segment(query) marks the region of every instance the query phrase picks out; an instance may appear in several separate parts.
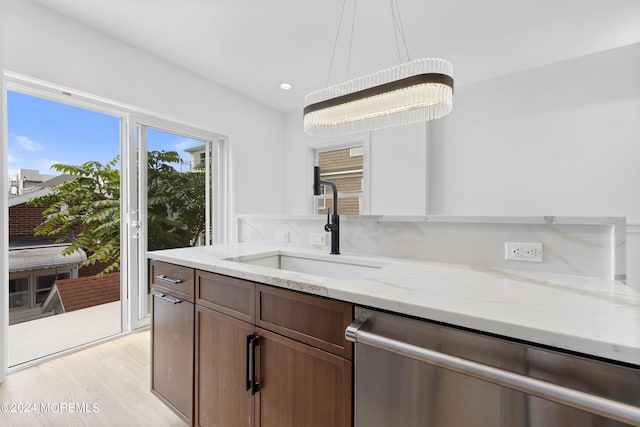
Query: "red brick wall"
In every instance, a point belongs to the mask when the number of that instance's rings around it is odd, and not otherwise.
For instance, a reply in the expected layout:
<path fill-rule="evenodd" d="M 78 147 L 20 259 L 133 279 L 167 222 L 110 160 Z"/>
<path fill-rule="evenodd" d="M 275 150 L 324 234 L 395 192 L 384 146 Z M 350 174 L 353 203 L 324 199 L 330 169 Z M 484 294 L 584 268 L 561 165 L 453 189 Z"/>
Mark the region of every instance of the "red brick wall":
<path fill-rule="evenodd" d="M 28 205 L 24 203 L 9 208 L 9 240 L 31 241 L 36 242 L 44 238 L 41 236 L 34 236 L 34 230 L 44 220 L 42 213 L 47 207 L 37 207 Z M 79 277 L 89 276 L 93 276 L 101 272 L 107 265 L 102 263 L 95 263 L 97 264 L 79 268 Z"/>
<path fill-rule="evenodd" d="M 9 207 L 9 236 L 10 240 L 17 237 L 34 237 L 34 229 L 44 220 L 42 213 L 47 207 L 39 207 L 29 206 L 25 203 Z"/>

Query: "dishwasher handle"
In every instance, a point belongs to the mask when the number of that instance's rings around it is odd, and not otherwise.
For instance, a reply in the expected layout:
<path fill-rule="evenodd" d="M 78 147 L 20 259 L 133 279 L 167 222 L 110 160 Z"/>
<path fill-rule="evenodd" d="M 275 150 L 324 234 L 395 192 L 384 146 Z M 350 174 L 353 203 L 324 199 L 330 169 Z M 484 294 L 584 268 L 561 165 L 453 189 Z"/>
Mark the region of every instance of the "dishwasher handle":
<path fill-rule="evenodd" d="M 509 388 L 594 414 L 629 424 L 640 426 L 640 408 L 635 406 L 575 390 L 480 363 L 435 351 L 376 334 L 366 330 L 366 321 L 355 320 L 345 329 L 345 338 L 353 343 L 366 345 L 420 361 L 468 376 Z"/>

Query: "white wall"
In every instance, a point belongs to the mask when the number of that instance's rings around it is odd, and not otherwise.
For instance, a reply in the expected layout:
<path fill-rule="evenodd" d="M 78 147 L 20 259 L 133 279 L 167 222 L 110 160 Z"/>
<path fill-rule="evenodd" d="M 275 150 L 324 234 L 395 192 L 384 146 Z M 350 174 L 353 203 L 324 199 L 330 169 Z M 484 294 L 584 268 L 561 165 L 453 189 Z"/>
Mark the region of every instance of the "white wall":
<path fill-rule="evenodd" d="M 230 137 L 233 155 L 234 190 L 236 212 L 272 213 L 283 212 L 284 194 L 277 189 L 283 188 L 284 115 L 258 103 L 133 47 L 123 43 L 31 2 L 0 2 L 0 68 L 153 111 Z M 261 187 L 255 186 L 257 177 Z M 275 190 L 267 192 L 264 187 Z"/>
<path fill-rule="evenodd" d="M 142 51 L 60 15 L 32 2 L 0 1 L 0 70 L 6 70 L 109 99 L 162 115 L 187 124 L 228 136 L 232 153 L 233 195 L 236 212 L 251 213 L 278 213 L 284 210 L 284 194 L 281 190 L 284 186 L 284 115 L 278 112 Z M 6 333 L 7 318 L 6 287 L 0 296 L 0 319 Z M 0 382 L 4 380 L 4 368 L 7 358 L 7 349 L 4 345 L 0 354 Z M 7 208 L 0 197 L 0 223 L 7 230 Z M 2 232 L 1 257 L 6 264 L 8 250 L 6 233 Z M 2 153 L 0 171 L 6 179 L 6 153 Z M 8 283 L 7 269 L 3 268 L 4 279 L 0 283 Z M 2 194 L 6 194 L 5 181 L 3 177 Z M 3 140 L 7 136 L 3 125 Z"/>
<path fill-rule="evenodd" d="M 456 88 L 453 114 L 432 123 L 431 146 L 431 213 L 465 215 L 621 215 L 640 220 L 640 43 L 617 49 Z"/>
<path fill-rule="evenodd" d="M 427 134 L 429 125 L 424 122 L 407 126 L 378 130 L 371 133 L 370 160 L 371 175 L 370 180 L 370 215 L 423 215 L 428 212 L 428 198 L 429 180 L 427 164 L 429 155 Z"/>

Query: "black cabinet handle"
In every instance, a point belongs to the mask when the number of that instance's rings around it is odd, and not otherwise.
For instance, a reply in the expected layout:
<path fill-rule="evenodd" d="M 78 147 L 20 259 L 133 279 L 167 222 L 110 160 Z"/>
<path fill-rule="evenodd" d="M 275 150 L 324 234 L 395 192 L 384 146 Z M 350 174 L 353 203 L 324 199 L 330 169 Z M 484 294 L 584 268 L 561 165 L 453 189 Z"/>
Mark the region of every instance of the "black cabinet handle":
<path fill-rule="evenodd" d="M 250 374 L 251 386 L 251 394 L 254 395 L 260 390 L 260 382 L 256 380 L 256 347 L 260 345 L 260 336 L 253 336 L 250 340 L 251 354 Z"/>
<path fill-rule="evenodd" d="M 252 387 L 251 369 L 250 367 L 251 361 L 251 357 L 250 355 L 251 351 L 250 346 L 251 348 L 251 340 L 255 335 L 250 334 L 246 336 L 245 356 L 246 356 L 245 360 L 246 376 L 246 390 L 250 390 Z"/>

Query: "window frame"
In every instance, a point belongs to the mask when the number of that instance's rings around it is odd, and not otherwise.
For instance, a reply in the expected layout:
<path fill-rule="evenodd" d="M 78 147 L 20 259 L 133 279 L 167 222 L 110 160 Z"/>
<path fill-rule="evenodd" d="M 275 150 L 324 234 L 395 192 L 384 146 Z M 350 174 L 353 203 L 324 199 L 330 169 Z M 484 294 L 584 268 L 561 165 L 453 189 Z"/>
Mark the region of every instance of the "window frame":
<path fill-rule="evenodd" d="M 39 307 L 37 300 L 37 295 L 38 291 L 37 286 L 38 278 L 49 276 L 56 276 L 54 281 L 59 280 L 57 276 L 66 274 L 71 278 L 77 277 L 77 270 L 70 266 L 66 267 L 62 267 L 41 269 L 22 271 L 9 274 L 9 280 L 27 279 L 27 288 L 26 292 L 27 298 L 27 303 L 25 306 L 17 307 L 12 307 L 9 304 L 9 310 L 13 312 L 25 310 L 30 310 Z M 25 293 L 25 291 L 19 291 L 21 292 L 8 293 L 10 301 L 12 295 L 21 294 Z M 52 286 L 45 291 L 49 292 L 53 287 L 53 283 Z M 39 291 L 44 291 L 44 289 Z"/>
<path fill-rule="evenodd" d="M 10 287 L 8 290 L 8 306 L 10 311 L 14 311 L 18 310 L 29 309 L 31 300 L 30 295 L 30 277 L 28 272 L 19 272 L 21 273 L 16 273 L 12 276 L 10 273 L 9 281 L 14 280 L 26 279 L 27 285 L 25 291 L 11 292 Z M 26 298 L 27 302 L 26 306 L 19 306 L 11 307 L 11 296 L 22 295 L 26 293 Z"/>
<path fill-rule="evenodd" d="M 359 215 L 368 215 L 370 211 L 370 134 L 368 133 L 360 139 L 354 139 L 336 144 L 311 147 L 311 161 L 314 166 L 319 165 L 319 155 L 322 153 L 347 149 L 351 150 L 349 155 L 354 156 L 353 149 L 361 149 L 362 153 L 357 155 L 361 155 L 363 159 L 362 166 L 362 192 L 338 192 L 338 199 L 351 198 L 360 198 L 360 210 Z M 333 197 L 331 193 L 327 192 L 326 187 L 322 195 L 313 197 L 311 205 L 312 213 L 319 216 L 318 211 L 326 203 L 326 199 L 330 199 Z"/>

